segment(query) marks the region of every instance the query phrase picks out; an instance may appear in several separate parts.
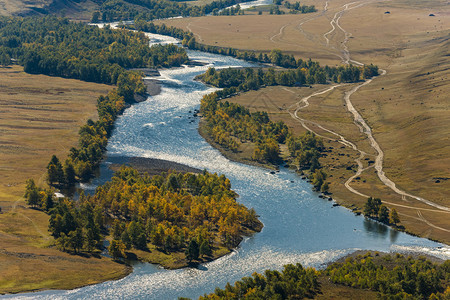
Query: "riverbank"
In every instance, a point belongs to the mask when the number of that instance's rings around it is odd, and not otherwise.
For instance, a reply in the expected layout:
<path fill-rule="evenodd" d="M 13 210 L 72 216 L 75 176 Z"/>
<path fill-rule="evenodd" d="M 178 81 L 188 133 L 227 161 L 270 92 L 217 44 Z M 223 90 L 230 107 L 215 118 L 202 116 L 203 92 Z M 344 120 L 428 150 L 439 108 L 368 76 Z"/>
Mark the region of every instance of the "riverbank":
<path fill-rule="evenodd" d="M 201 264 L 213 261 L 231 253 L 238 248 L 244 237 L 249 237 L 261 231 L 264 225 L 260 222 L 254 230 L 246 228 L 241 237 L 239 243 L 235 248 L 231 248 L 220 246 L 218 241 L 216 242 L 216 246 L 212 248 L 212 255 L 205 255 L 191 262 L 187 261 L 184 252 L 171 252 L 165 251 L 151 244 L 148 251 L 137 250 L 133 250 L 127 253 L 135 260 L 159 265 L 168 270 L 174 270 L 189 267 L 197 267 Z"/>
<path fill-rule="evenodd" d="M 215 142 L 207 132 L 207 129 L 204 122 L 205 122 L 202 117 L 199 123 L 198 130 L 199 134 L 213 147 L 218 150 L 221 154 L 230 160 L 233 161 L 253 166 L 255 166 L 271 170 L 276 170 L 279 168 L 272 164 L 263 164 L 253 160 L 251 158 L 254 148 L 254 144 L 249 142 L 245 144 L 241 144 L 241 151 L 235 152 L 226 149 L 219 144 Z"/>
<path fill-rule="evenodd" d="M 415 252 L 402 252 L 390 253 L 374 251 L 366 251 L 358 250 L 326 265 L 326 269 L 320 272 L 319 278 L 320 286 L 320 294 L 314 299 L 372 299 L 379 298 L 381 293 L 394 294 L 389 289 L 399 289 L 398 285 L 402 286 L 403 291 L 413 295 L 416 291 L 409 289 L 406 284 L 401 285 L 404 281 L 401 276 L 397 278 L 395 273 L 404 275 L 408 273 L 408 269 L 404 265 L 413 266 L 414 276 L 409 279 L 410 284 L 418 286 L 420 275 L 427 281 L 426 285 L 430 288 L 436 289 L 434 293 L 440 292 L 442 299 L 446 298 L 446 288 L 448 284 L 445 267 L 440 269 L 447 261 L 436 257 Z M 429 272 L 436 274 L 440 277 L 434 285 L 430 282 Z M 376 279 L 368 273 L 370 272 L 381 273 L 385 276 L 391 276 L 390 280 L 377 275 Z M 389 288 L 384 290 L 378 286 L 372 284 L 375 280 Z M 333 282 L 332 274 L 337 274 L 339 269 L 342 276 L 349 277 L 345 279 L 335 275 L 333 279 L 341 283 Z M 426 294 L 424 298 L 428 298 L 427 292 L 422 289 L 417 288 L 418 292 Z M 364 284 L 364 280 L 370 280 L 371 284 Z"/>
<path fill-rule="evenodd" d="M 200 297 L 201 300 L 221 298 L 229 294 L 251 294 L 256 299 L 282 298 L 287 299 L 294 298 L 335 299 L 389 299 L 398 297 L 412 299 L 447 299 L 449 294 L 448 286 L 449 282 L 448 275 L 448 261 L 438 260 L 432 257 L 413 255 L 406 255 L 399 253 L 389 253 L 365 251 L 357 251 L 344 257 L 333 263 L 328 264 L 325 269 L 306 268 L 297 262 L 283 266 L 283 270 L 266 270 L 259 274 L 255 274 L 230 284 L 224 289 L 216 288 L 214 293 Z M 284 288 L 277 289 L 277 285 Z"/>
<path fill-rule="evenodd" d="M 185 173 L 201 173 L 202 170 L 195 168 L 182 164 L 171 161 L 159 159 L 152 158 L 138 157 L 133 157 L 129 158 L 123 158 L 125 162 L 125 165 L 128 165 L 137 170 L 141 173 L 146 173 L 150 175 L 159 175 L 164 172 L 166 173 L 170 171 Z M 114 171 L 118 171 L 123 164 L 112 164 L 109 168 Z M 122 160 L 119 158 L 114 158 L 117 160 Z"/>
<path fill-rule="evenodd" d="M 134 97 L 136 102 L 141 102 L 146 100 L 148 96 L 155 96 L 160 94 L 161 90 L 161 86 L 158 80 L 151 78 L 154 77 L 159 77 L 160 75 L 159 71 L 155 68 L 135 68 L 130 70 L 141 72 L 142 72 L 143 76 L 142 80 L 146 88 L 146 90 L 144 94 L 143 95 L 139 95 L 135 94 Z"/>

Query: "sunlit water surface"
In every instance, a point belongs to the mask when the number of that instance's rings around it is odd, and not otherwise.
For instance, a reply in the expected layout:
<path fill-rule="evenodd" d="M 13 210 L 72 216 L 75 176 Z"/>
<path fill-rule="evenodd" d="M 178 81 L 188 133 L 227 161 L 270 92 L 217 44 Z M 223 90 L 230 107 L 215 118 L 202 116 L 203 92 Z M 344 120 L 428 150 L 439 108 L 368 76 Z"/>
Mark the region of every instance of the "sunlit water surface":
<path fill-rule="evenodd" d="M 193 109 L 198 109 L 201 97 L 215 90 L 192 79 L 197 75 L 206 71 L 208 67 L 251 66 L 245 62 L 227 57 L 194 51 L 188 51 L 190 58 L 208 64 L 204 66 L 190 67 L 161 71 L 162 93 L 143 102 L 132 106 L 120 117 L 108 145 L 108 156 L 101 168 L 101 176 L 84 188 L 89 191 L 110 178 L 111 174 L 107 167 L 112 163 L 125 162 L 124 157 L 145 157 L 169 160 L 212 172 L 223 173 L 231 180 L 232 187 L 240 196 L 238 200 L 248 207 L 254 207 L 265 227 L 262 232 L 244 240 L 238 249 L 230 254 L 215 261 L 201 265 L 198 269 L 190 268 L 169 271 L 154 265 L 143 263 L 136 263 L 132 274 L 120 280 L 108 282 L 69 291 L 49 291 L 13 296 L 22 299 L 84 299 L 88 298 L 105 299 L 175 299 L 180 296 L 195 298 L 243 277 L 268 269 L 281 269 L 284 264 L 299 262 L 305 266 L 321 267 L 325 264 L 358 249 L 385 251 L 421 252 L 444 258 L 450 258 L 450 249 L 443 245 L 395 231 L 387 227 L 355 215 L 345 208 L 332 206 L 332 202 L 319 198 L 310 185 L 291 172 L 283 168 L 277 174 L 271 174 L 267 170 L 229 161 L 202 139 L 197 130 L 199 120 L 193 117 Z M 161 36 L 153 35 L 154 41 L 165 39 Z"/>

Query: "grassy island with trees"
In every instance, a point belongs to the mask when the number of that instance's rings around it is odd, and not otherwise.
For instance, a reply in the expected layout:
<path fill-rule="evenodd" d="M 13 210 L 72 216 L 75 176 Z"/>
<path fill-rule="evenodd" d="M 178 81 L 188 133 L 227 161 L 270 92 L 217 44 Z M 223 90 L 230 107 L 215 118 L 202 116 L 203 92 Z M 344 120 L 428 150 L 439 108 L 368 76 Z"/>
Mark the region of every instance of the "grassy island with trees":
<path fill-rule="evenodd" d="M 105 238 L 110 241 L 108 251 L 114 259 L 137 259 L 160 264 L 168 268 L 177 268 L 213 259 L 228 253 L 241 242 L 243 236 L 261 231 L 263 225 L 258 219 L 255 211 L 236 202 L 237 194 L 231 190 L 230 181 L 223 175 L 212 174 L 204 171 L 200 174 L 170 172 L 166 174 L 152 176 L 141 174 L 133 168 L 124 166 L 116 172 L 111 181 L 97 188 L 96 193 L 91 196 L 82 194 L 77 202 L 67 199 L 54 200 L 52 191 L 39 189 L 31 179 L 28 183 L 25 196 L 29 205 L 45 211 L 50 215 L 49 230 L 56 241 L 56 245 L 61 251 L 92 253 L 101 251 Z"/>

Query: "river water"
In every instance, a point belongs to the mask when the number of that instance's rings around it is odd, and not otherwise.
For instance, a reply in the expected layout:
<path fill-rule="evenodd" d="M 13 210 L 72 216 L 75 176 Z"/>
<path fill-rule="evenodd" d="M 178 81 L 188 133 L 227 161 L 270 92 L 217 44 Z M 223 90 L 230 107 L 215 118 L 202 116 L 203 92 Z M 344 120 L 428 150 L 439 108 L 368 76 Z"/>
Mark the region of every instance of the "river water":
<path fill-rule="evenodd" d="M 319 198 L 308 183 L 302 180 L 292 172 L 282 168 L 277 174 L 271 174 L 267 170 L 230 161 L 204 141 L 197 131 L 198 122 L 189 111 L 198 110 L 201 97 L 214 89 L 192 79 L 197 75 L 206 71 L 208 67 L 252 66 L 248 63 L 228 57 L 193 51 L 187 51 L 191 59 L 204 62 L 209 65 L 166 70 L 161 71 L 162 93 L 143 102 L 132 106 L 119 118 L 108 145 L 107 158 L 101 168 L 101 176 L 84 189 L 91 190 L 111 177 L 111 172 L 106 168 L 109 164 L 123 161 L 123 157 L 145 157 L 169 160 L 212 172 L 223 173 L 231 180 L 232 188 L 241 196 L 237 199 L 246 206 L 255 208 L 265 226 L 262 232 L 244 240 L 238 249 L 226 256 L 195 269 L 166 270 L 154 265 L 143 263 L 136 263 L 132 274 L 120 280 L 108 282 L 68 291 L 48 291 L 12 296 L 23 299 L 84 299 L 89 298 L 128 299 L 175 299 L 181 296 L 195 298 L 206 293 L 213 292 L 215 287 L 224 287 L 227 282 L 233 282 L 245 276 L 268 269 L 281 269 L 284 264 L 298 262 L 306 266 L 320 267 L 355 250 L 365 250 L 419 252 L 450 259 L 450 247 L 395 231 L 385 226 L 355 215 L 345 208 L 332 206 L 332 202 Z M 162 36 L 153 35 L 153 40 L 167 40 Z"/>

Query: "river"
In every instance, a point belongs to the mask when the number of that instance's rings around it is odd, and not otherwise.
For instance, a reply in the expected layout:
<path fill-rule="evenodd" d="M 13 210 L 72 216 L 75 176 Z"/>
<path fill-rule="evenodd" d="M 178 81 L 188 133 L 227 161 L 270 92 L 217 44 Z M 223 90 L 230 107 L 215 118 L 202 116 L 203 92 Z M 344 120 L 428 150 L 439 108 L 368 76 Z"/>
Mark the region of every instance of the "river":
<path fill-rule="evenodd" d="M 298 262 L 306 266 L 320 267 L 355 250 L 366 250 L 416 252 L 433 255 L 446 259 L 450 258 L 450 247 L 425 239 L 398 232 L 380 224 L 355 215 L 344 207 L 333 207 L 332 202 L 319 198 L 310 185 L 292 172 L 283 168 L 274 175 L 264 169 L 230 161 L 224 157 L 198 134 L 198 120 L 192 116 L 192 112 L 199 107 L 201 97 L 214 89 L 192 79 L 205 71 L 210 65 L 218 68 L 227 67 L 251 66 L 251 64 L 234 58 L 194 51 L 187 51 L 192 60 L 206 62 L 206 66 L 187 67 L 161 71 L 162 90 L 160 94 L 127 109 L 117 121 L 115 129 L 108 144 L 106 160 L 102 164 L 100 177 L 84 188 L 91 191 L 97 186 L 110 178 L 109 164 L 123 161 L 123 157 L 145 157 L 169 160 L 212 172 L 223 173 L 231 180 L 232 188 L 241 196 L 237 199 L 246 206 L 255 208 L 265 226 L 262 232 L 244 240 L 238 248 L 230 254 L 212 262 L 204 264 L 195 269 L 165 270 L 155 265 L 144 263 L 134 263 L 134 272 L 125 278 L 68 291 L 53 291 L 7 296 L 22 299 L 84 299 L 89 298 L 128 299 L 175 299 L 180 296 L 195 298 L 206 293 L 213 292 L 215 287 L 224 287 L 227 282 L 233 282 L 245 276 L 268 269 L 281 269 L 284 264 Z M 174 39 L 153 35 L 153 41 Z"/>

